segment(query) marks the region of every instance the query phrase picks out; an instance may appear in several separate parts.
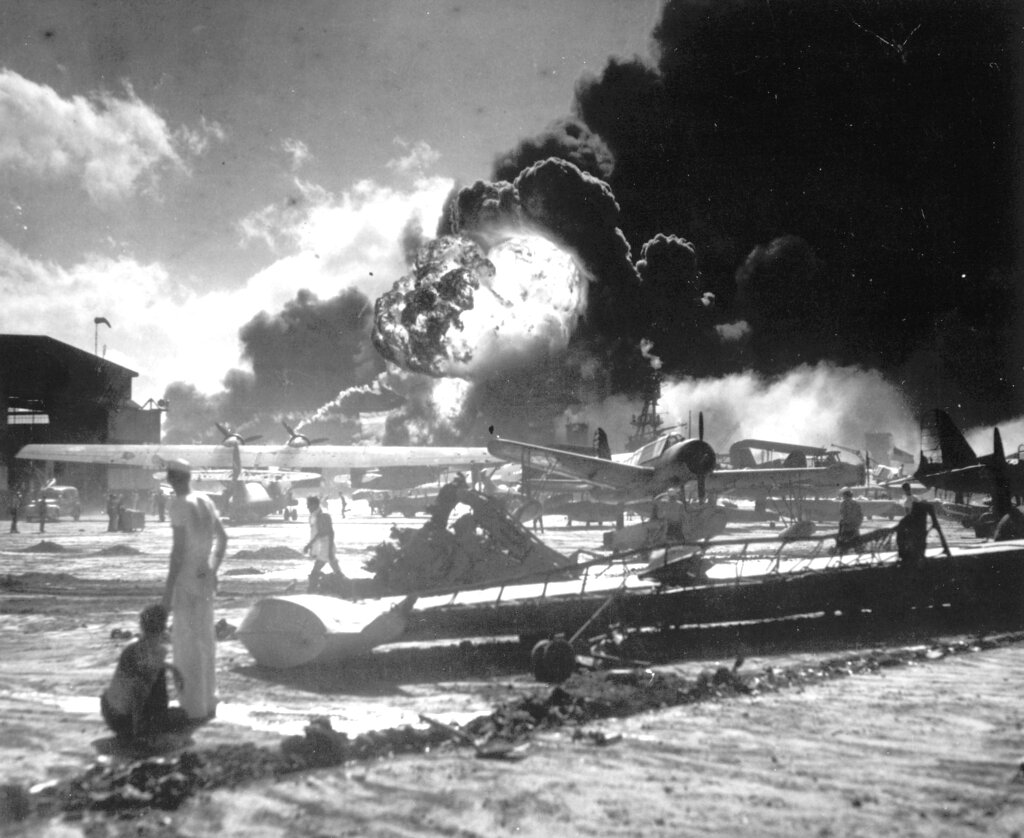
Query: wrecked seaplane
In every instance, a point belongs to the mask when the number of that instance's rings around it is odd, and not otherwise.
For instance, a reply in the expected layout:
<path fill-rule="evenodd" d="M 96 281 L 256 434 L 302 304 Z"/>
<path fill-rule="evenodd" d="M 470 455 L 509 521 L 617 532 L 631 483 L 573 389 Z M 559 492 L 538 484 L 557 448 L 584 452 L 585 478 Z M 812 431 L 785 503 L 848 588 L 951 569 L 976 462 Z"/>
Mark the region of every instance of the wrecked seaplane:
<path fill-rule="evenodd" d="M 374 574 L 373 580 L 332 580 L 331 576 L 324 577 L 331 595 L 315 594 L 269 597 L 257 602 L 247 614 L 235 634 L 260 665 L 276 668 L 289 668 L 311 662 L 330 663 L 365 654 L 375 647 L 401 638 L 417 598 L 499 586 L 530 578 L 572 578 L 581 554 L 567 557 L 543 543 L 524 526 L 521 519 L 528 516 L 528 506 L 508 507 L 505 501 L 470 490 L 464 480 L 456 479 L 442 488 L 430 511 L 431 518 L 419 528 L 393 527 L 391 541 L 380 544 L 363 567 Z"/>
<path fill-rule="evenodd" d="M 567 558 L 540 542 L 499 501 L 450 484 L 442 492 L 429 520 L 417 530 L 394 529 L 393 536 L 368 562 L 378 576 L 373 582 L 381 599 L 354 602 L 335 596 L 313 595 L 272 597 L 255 604 L 235 634 L 260 665 L 277 668 L 336 664 L 389 643 L 510 636 L 535 642 L 550 637 L 607 633 L 614 624 L 635 631 L 782 619 L 811 614 L 907 613 L 924 610 L 982 607 L 989 613 L 1020 608 L 1019 593 L 1024 582 L 1024 540 L 949 549 L 939 529 L 942 552 L 925 551 L 922 539 L 920 555 L 911 562 L 895 548 L 896 526 L 868 534 L 865 543 L 839 551 L 835 532 L 803 538 L 710 538 L 697 542 L 671 538 L 668 508 L 659 512 L 654 524 L 612 537 L 615 544 L 601 554 L 581 550 Z M 659 544 L 654 536 L 663 532 L 668 538 Z"/>

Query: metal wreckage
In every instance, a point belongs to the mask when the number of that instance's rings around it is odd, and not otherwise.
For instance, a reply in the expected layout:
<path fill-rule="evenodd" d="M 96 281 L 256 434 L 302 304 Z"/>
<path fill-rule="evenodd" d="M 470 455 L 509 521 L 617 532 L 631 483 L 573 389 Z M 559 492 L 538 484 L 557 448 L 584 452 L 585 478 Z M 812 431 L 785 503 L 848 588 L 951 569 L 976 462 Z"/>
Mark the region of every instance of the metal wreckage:
<path fill-rule="evenodd" d="M 580 550 L 568 557 L 542 543 L 500 499 L 475 492 L 458 479 L 442 488 L 429 520 L 417 529 L 393 527 L 391 540 L 378 546 L 364 567 L 374 573 L 373 580 L 339 580 L 332 594 L 268 597 L 252 607 L 236 634 L 260 665 L 285 669 L 309 663 L 332 665 L 394 642 L 517 636 L 534 649 L 533 670 L 538 679 L 558 682 L 574 670 L 578 649 L 596 659 L 636 658 L 620 640 L 651 630 L 687 633 L 688 629 L 799 616 L 880 614 L 890 619 L 927 610 L 984 608 L 989 612 L 1021 608 L 1019 592 L 1024 586 L 1024 541 L 990 542 L 966 548 L 948 547 L 934 516 L 930 518 L 942 547 L 925 544 L 926 521 L 913 558 L 902 543 L 899 525 L 872 533 L 857 544 L 838 547 L 835 532 L 800 538 L 694 538 L 701 521 L 701 506 L 692 503 L 680 526 L 651 520 L 611 534 L 602 553 Z M 468 510 L 450 520 L 459 505 Z"/>
<path fill-rule="evenodd" d="M 537 573 L 547 573 L 571 567 L 578 559 L 564 556 L 544 543 L 523 526 L 521 519 L 524 506 L 516 504 L 512 513 L 504 500 L 471 490 L 461 476 L 440 489 L 434 504 L 429 508 L 430 520 L 418 529 L 392 527 L 392 541 L 376 546 L 374 556 L 363 565 L 383 591 L 407 594 L 456 589 L 483 584 L 494 585 Z M 470 510 L 449 523 L 453 511 L 460 503 Z"/>

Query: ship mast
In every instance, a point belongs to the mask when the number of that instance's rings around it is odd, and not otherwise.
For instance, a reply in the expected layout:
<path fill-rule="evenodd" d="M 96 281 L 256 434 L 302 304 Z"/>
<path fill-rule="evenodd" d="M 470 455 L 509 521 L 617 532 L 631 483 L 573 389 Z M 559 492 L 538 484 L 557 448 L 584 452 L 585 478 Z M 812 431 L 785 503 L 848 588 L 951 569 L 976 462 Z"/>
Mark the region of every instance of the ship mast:
<path fill-rule="evenodd" d="M 663 421 L 657 410 L 657 406 L 660 399 L 662 374 L 659 369 L 651 369 L 643 382 L 641 394 L 643 398 L 643 404 L 640 414 L 632 416 L 631 423 L 635 432 L 627 439 L 627 451 L 633 451 L 653 440 L 659 436 Z"/>

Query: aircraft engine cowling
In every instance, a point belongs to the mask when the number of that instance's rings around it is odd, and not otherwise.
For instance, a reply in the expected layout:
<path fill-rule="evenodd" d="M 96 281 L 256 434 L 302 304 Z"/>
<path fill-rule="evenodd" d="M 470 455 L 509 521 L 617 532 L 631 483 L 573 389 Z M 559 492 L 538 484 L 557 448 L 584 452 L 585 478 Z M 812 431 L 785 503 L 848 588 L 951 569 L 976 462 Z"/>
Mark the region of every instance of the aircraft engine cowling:
<path fill-rule="evenodd" d="M 695 478 L 699 480 L 713 471 L 716 465 L 716 454 L 709 444 L 699 439 L 688 439 L 677 443 L 667 453 L 664 464 L 657 469 L 655 483 L 662 487 L 659 491 L 669 487 L 675 482 L 683 484 Z"/>
<path fill-rule="evenodd" d="M 675 460 L 684 464 L 694 476 L 703 476 L 712 472 L 716 465 L 716 455 L 712 447 L 705 441 L 698 439 L 688 439 L 679 444 L 679 448 Z"/>

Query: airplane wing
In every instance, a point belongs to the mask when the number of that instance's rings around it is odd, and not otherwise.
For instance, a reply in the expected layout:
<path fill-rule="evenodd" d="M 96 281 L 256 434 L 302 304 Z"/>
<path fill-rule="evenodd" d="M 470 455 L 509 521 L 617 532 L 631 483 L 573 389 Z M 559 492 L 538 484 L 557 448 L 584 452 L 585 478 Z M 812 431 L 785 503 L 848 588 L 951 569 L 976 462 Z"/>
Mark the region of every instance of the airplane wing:
<path fill-rule="evenodd" d="M 379 446 L 347 446 L 319 445 L 299 448 L 280 446 L 243 445 L 238 448 L 242 467 L 248 468 L 309 468 L 366 469 L 402 466 L 431 466 L 464 467 L 494 465 L 502 462 L 481 447 Z M 161 469 L 169 459 L 183 458 L 196 468 L 232 468 L 234 447 L 221 445 L 109 444 L 50 444 L 27 444 L 15 455 L 22 459 L 135 466 Z"/>
<path fill-rule="evenodd" d="M 159 470 L 164 468 L 169 459 L 187 459 L 194 467 L 231 469 L 233 465 L 232 458 L 232 448 L 221 445 L 106 444 L 70 444 L 50 443 L 46 444 L 30 444 L 22 447 L 16 455 L 17 458 L 42 461 L 69 462 L 145 467 Z"/>
<path fill-rule="evenodd" d="M 812 488 L 837 488 L 845 486 L 858 485 L 863 482 L 864 471 L 862 466 L 846 463 L 838 463 L 827 467 L 789 468 L 766 468 L 762 469 L 744 468 L 716 471 L 706 477 L 708 490 L 721 493 L 751 491 L 758 492 L 787 489 L 792 490 Z"/>
<path fill-rule="evenodd" d="M 653 469 L 536 445 L 498 438 L 490 440 L 487 449 L 488 453 L 501 460 L 517 463 L 565 477 L 583 480 L 589 483 L 610 488 L 632 488 L 650 480 L 654 474 Z"/>
<path fill-rule="evenodd" d="M 212 482 L 231 483 L 237 480 L 243 482 L 286 481 L 293 485 L 300 485 L 306 483 L 319 483 L 322 479 L 322 475 L 315 472 L 308 472 L 281 470 L 256 469 L 243 469 L 236 476 L 233 470 L 200 468 L 192 471 L 192 478 L 194 482 Z M 158 471 L 153 475 L 158 478 L 163 478 L 163 473 Z"/>

